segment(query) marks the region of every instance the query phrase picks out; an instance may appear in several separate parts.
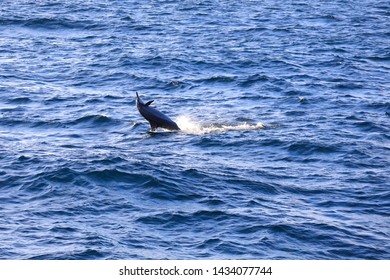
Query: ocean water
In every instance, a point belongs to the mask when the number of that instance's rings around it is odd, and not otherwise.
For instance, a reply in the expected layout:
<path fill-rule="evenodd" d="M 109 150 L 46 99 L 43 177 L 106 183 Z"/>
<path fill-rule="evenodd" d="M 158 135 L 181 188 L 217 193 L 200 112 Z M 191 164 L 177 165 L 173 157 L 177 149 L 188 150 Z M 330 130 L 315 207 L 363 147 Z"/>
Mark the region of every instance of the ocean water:
<path fill-rule="evenodd" d="M 13 1 L 3 0 L 0 4 L 0 259 L 390 259 L 390 1 L 361 0 L 309 1 L 165 0 Z M 153 105 L 176 121 L 182 130 L 178 132 L 159 131 L 152 133 L 148 124 L 135 109 L 135 91 L 146 101 L 154 99 Z"/>

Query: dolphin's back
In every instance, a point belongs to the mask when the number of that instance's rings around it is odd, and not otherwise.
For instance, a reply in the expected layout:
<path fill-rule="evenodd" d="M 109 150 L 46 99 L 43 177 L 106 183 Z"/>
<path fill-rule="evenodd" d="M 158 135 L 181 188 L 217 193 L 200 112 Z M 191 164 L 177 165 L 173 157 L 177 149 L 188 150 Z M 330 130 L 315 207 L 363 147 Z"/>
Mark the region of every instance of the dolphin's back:
<path fill-rule="evenodd" d="M 180 129 L 177 124 L 173 121 L 167 116 L 161 112 L 154 108 L 149 106 L 150 102 L 146 103 L 146 104 L 142 102 L 137 93 L 137 108 L 141 115 L 150 123 L 152 131 L 159 127 L 170 130 L 180 130 Z"/>
<path fill-rule="evenodd" d="M 141 110 L 139 110 L 142 116 L 147 120 L 148 120 L 151 125 L 152 129 L 155 128 L 160 127 L 171 130 L 178 130 L 180 129 L 174 121 L 164 114 L 156 109 L 148 106 L 142 106 Z"/>

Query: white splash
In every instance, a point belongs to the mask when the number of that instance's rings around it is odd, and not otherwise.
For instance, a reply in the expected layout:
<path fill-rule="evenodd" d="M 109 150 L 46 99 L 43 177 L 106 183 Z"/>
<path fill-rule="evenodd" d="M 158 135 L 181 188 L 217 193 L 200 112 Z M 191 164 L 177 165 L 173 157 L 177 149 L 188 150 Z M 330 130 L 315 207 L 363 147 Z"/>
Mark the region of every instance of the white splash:
<path fill-rule="evenodd" d="M 264 128 L 264 126 L 262 123 L 252 124 L 246 123 L 246 122 L 235 125 L 214 124 L 208 125 L 203 125 L 191 118 L 187 116 L 179 116 L 176 121 L 181 130 L 186 133 L 193 134 L 197 134 L 199 135 L 211 133 L 221 133 L 226 131 L 239 130 L 245 131 L 248 130 L 256 130 Z"/>

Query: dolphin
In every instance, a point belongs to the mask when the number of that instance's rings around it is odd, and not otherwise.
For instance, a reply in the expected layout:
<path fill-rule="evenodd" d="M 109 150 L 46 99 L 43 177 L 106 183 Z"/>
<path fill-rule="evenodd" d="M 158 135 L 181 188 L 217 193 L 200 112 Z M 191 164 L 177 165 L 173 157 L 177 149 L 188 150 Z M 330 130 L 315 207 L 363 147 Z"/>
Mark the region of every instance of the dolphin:
<path fill-rule="evenodd" d="M 136 93 L 136 105 L 139 112 L 150 124 L 152 132 L 153 131 L 154 131 L 159 127 L 169 130 L 180 130 L 180 129 L 177 124 L 173 121 L 167 116 L 156 109 L 152 107 L 149 106 L 154 100 L 149 101 L 145 103 L 142 101 L 137 92 Z"/>

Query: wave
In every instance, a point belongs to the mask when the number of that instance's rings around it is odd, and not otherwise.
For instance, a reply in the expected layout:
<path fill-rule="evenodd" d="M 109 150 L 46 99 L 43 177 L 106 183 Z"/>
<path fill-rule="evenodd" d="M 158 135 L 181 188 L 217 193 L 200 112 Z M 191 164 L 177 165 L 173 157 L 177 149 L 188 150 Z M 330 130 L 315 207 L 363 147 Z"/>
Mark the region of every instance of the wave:
<path fill-rule="evenodd" d="M 110 117 L 103 115 L 88 115 L 71 122 L 70 125 L 83 126 L 109 126 L 117 124 L 117 120 L 114 119 Z"/>
<path fill-rule="evenodd" d="M 41 18 L 19 19 L 0 19 L 0 25 L 7 26 L 22 26 L 27 28 L 36 29 L 52 30 L 71 29 L 90 29 L 97 28 L 97 24 L 90 20 L 73 20 L 69 18 L 62 18 L 46 17 Z"/>
<path fill-rule="evenodd" d="M 63 128 L 64 126 L 63 124 L 57 121 L 41 120 L 32 119 L 28 119 L 22 118 L 24 119 L 19 119 L 11 117 L 4 117 L 0 118 L 0 125 L 13 128 L 17 127 L 24 128 L 48 128 L 52 129 L 59 128 Z"/>
<path fill-rule="evenodd" d="M 186 116 L 179 116 L 176 121 L 181 130 L 186 133 L 191 134 L 195 134 L 200 135 L 212 133 L 222 133 L 228 131 L 237 131 L 237 130 L 241 131 L 256 130 L 262 129 L 266 126 L 260 122 L 256 123 L 257 124 L 252 124 L 245 122 L 233 125 L 229 124 L 215 124 L 205 125 L 198 122 L 190 117 Z"/>
<path fill-rule="evenodd" d="M 33 100 L 27 97 L 18 97 L 16 98 L 11 99 L 13 100 L 9 100 L 9 103 L 14 104 L 22 104 L 31 103 L 32 101 Z"/>

